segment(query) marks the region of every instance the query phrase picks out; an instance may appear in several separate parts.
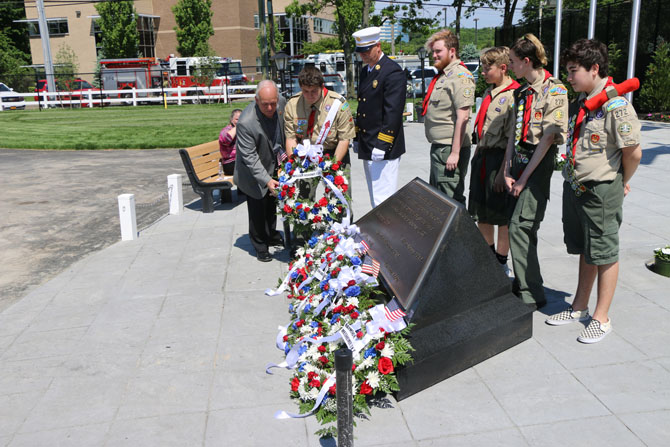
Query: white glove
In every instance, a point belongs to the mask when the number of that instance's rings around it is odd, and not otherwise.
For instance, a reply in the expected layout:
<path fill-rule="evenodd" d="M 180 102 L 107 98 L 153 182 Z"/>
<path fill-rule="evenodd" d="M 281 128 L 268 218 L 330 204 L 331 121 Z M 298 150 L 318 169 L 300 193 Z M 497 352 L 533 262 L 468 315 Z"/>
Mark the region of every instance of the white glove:
<path fill-rule="evenodd" d="M 372 151 L 371 156 L 371 160 L 374 161 L 380 161 L 384 160 L 385 155 L 385 151 L 375 148 Z"/>

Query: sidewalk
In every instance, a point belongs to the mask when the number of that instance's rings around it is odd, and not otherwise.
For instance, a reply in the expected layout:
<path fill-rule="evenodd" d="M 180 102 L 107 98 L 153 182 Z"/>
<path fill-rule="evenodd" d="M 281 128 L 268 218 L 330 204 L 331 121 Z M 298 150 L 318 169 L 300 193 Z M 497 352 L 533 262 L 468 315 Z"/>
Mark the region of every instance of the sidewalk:
<path fill-rule="evenodd" d="M 144 231 L 136 241 L 119 242 L 80 261 L 0 313 L 0 446 L 306 446 L 335 445 L 312 434 L 319 428 L 314 418 L 274 421 L 275 410 L 297 411 L 289 396 L 289 371 L 266 375 L 263 365 L 283 359 L 274 345 L 277 326 L 287 323 L 287 299 L 263 295 L 286 271 L 287 252 L 279 250 L 270 264 L 257 262 L 247 235 L 247 214 L 244 202 L 219 206 L 213 214 L 201 214 L 198 201 L 179 216 L 166 216 Z M 643 127 L 643 159 L 624 205 L 619 283 L 611 312 L 614 332 L 597 345 L 582 345 L 575 340 L 583 325 L 551 327 L 544 324 L 545 313 L 535 312 L 533 338 L 399 403 L 390 397 L 391 409 L 374 408 L 370 420 L 358 420 L 354 430 L 356 446 L 549 446 L 553 445 L 666 446 L 670 437 L 670 279 L 650 273 L 644 265 L 655 247 L 670 242 L 670 190 L 667 179 L 670 168 L 670 125 L 644 122 Z M 560 173 L 552 179 L 552 199 L 540 231 L 540 258 L 551 304 L 541 311 L 551 314 L 570 300 L 576 286 L 577 258 L 566 254 L 562 241 Z M 400 186 L 417 176 L 428 180 L 428 147 L 420 123 L 405 126 L 408 152 L 401 161 Z M 352 172 L 355 216 L 361 217 L 370 207 L 361 164 L 355 160 Z"/>

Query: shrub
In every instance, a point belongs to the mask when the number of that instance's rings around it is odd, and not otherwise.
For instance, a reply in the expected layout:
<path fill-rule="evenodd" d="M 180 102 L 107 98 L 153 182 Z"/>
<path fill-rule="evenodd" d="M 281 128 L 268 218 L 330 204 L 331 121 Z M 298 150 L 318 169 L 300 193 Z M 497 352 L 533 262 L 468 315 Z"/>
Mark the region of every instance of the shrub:
<path fill-rule="evenodd" d="M 646 80 L 640 93 L 641 106 L 644 111 L 655 112 L 666 111 L 670 110 L 670 43 L 662 41 L 657 47 L 652 57 L 653 62 L 648 67 L 646 73 Z"/>

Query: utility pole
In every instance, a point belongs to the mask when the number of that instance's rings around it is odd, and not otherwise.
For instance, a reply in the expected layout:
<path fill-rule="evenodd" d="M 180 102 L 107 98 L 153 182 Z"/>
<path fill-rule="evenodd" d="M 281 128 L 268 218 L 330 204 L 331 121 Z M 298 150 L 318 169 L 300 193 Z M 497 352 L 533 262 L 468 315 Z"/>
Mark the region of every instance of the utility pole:
<path fill-rule="evenodd" d="M 447 8 L 445 7 L 443 7 L 444 17 L 444 27 L 446 30 L 447 26 Z"/>
<path fill-rule="evenodd" d="M 37 0 L 36 3 L 38 14 L 39 27 L 43 52 L 45 72 L 47 81 L 47 89 L 51 92 L 56 92 L 53 65 L 50 44 L 49 32 L 44 10 L 43 0 Z"/>
<path fill-rule="evenodd" d="M 258 0 L 258 9 L 259 25 L 261 36 L 261 60 L 263 77 L 266 79 L 268 78 L 268 69 L 269 63 L 267 47 L 267 35 L 266 28 L 265 7 L 264 0 Z"/>
<path fill-rule="evenodd" d="M 270 52 L 273 56 L 276 54 L 275 43 L 275 26 L 273 10 L 272 0 L 267 0 L 267 13 L 269 28 L 269 48 Z M 276 69 L 275 64 L 271 64 L 271 79 L 276 79 Z"/>
<path fill-rule="evenodd" d="M 479 18 L 474 18 L 475 26 L 475 47 L 479 48 L 478 47 L 478 22 Z"/>

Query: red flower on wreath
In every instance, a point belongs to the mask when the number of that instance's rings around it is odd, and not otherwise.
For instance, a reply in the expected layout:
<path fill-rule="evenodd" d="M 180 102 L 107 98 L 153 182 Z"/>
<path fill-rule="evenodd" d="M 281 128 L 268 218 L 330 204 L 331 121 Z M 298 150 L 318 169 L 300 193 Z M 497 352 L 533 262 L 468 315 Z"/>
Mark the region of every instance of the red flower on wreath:
<path fill-rule="evenodd" d="M 393 364 L 391 359 L 387 357 L 381 357 L 378 364 L 378 371 L 384 375 L 386 375 L 394 371 Z"/>
<path fill-rule="evenodd" d="M 383 350 L 385 346 L 385 342 L 384 341 L 380 341 L 380 342 L 376 344 L 375 348 L 379 351 Z"/>
<path fill-rule="evenodd" d="M 319 359 L 319 360 L 323 365 L 327 365 L 329 362 L 328 358 L 324 356 L 320 356 Z"/>
<path fill-rule="evenodd" d="M 292 208 L 289 205 L 285 204 L 283 209 L 285 213 L 290 214 L 292 212 Z"/>
<path fill-rule="evenodd" d="M 324 353 L 326 351 L 326 347 L 323 345 L 319 345 L 321 346 L 317 346 L 319 347 L 317 348 L 320 353 Z"/>
<path fill-rule="evenodd" d="M 334 179 L 334 184 L 341 187 L 345 182 L 343 177 L 341 176 L 336 176 Z"/>
<path fill-rule="evenodd" d="M 360 390 L 360 394 L 364 395 L 368 395 L 372 393 L 373 389 L 372 388 L 368 383 L 366 379 L 361 385 Z"/>
<path fill-rule="evenodd" d="M 336 394 L 336 384 L 335 384 L 329 388 L 329 391 L 328 391 L 331 396 L 335 396 Z"/>
<path fill-rule="evenodd" d="M 299 381 L 298 377 L 294 377 L 291 382 L 291 388 L 293 392 L 294 392 L 298 391 L 300 383 L 300 379 Z"/>
<path fill-rule="evenodd" d="M 319 200 L 318 205 L 321 207 L 326 207 L 328 204 L 328 199 L 325 197 L 323 197 Z"/>

